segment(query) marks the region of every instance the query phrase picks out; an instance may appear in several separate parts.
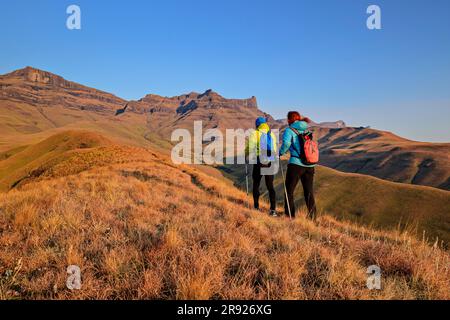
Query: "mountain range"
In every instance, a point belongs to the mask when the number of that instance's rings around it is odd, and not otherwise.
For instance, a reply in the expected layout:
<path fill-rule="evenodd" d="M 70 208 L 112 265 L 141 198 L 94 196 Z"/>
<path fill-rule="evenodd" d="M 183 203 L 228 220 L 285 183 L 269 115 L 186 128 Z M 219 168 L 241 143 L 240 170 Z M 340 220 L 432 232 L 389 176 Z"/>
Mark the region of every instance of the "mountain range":
<path fill-rule="evenodd" d="M 390 181 L 430 186 L 450 191 L 450 143 L 435 143 L 417 142 L 402 138 L 392 133 L 368 128 L 357 128 L 347 127 L 342 129 L 319 128 L 315 129 L 321 148 L 321 164 L 345 172 L 367 174 Z"/>
<path fill-rule="evenodd" d="M 128 101 L 112 94 L 72 82 L 52 73 L 29 67 L 0 76 L 0 152 L 31 142 L 36 142 L 62 129 L 94 129 L 135 145 L 142 145 L 149 141 L 164 145 L 168 141 L 173 130 L 179 128 L 193 129 L 193 121 L 202 120 L 205 128 L 252 128 L 256 117 L 265 116 L 273 128 L 283 128 L 287 125 L 284 120 L 277 120 L 259 109 L 256 97 L 245 99 L 226 99 L 210 89 L 202 93 L 193 92 L 173 97 L 165 97 L 153 94 L 149 94 L 137 101 Z M 388 132 L 367 128 L 355 128 L 346 126 L 345 122 L 340 120 L 335 122 L 312 123 L 311 127 L 320 143 L 321 149 L 321 164 L 344 172 L 365 174 L 396 182 L 430 186 L 450 191 L 450 143 L 430 143 L 410 141 Z"/>

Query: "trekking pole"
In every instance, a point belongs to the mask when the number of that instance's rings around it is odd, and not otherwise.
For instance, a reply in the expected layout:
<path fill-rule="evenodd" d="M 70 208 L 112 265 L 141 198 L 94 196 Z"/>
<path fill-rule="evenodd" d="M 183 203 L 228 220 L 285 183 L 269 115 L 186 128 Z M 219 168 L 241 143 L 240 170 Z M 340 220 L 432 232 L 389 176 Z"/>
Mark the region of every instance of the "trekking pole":
<path fill-rule="evenodd" d="M 247 203 L 250 210 L 250 205 L 248 200 L 249 192 L 249 188 L 248 171 L 248 165 L 246 161 L 245 165 L 246 177 L 246 187 L 247 199 Z"/>
<path fill-rule="evenodd" d="M 282 176 L 284 189 L 286 202 L 288 209 L 290 219 L 292 220 L 291 208 L 290 207 L 288 195 L 285 181 L 285 177 L 283 167 L 281 162 L 280 160 L 280 164 Z"/>

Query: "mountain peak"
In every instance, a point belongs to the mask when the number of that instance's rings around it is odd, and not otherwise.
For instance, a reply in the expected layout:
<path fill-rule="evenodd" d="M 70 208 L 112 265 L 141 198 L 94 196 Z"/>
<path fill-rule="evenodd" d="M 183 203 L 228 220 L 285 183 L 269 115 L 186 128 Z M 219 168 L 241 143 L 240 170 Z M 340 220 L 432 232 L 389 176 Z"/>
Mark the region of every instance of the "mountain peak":
<path fill-rule="evenodd" d="M 222 96 L 216 92 L 215 92 L 211 89 L 207 89 L 203 94 L 199 94 L 198 97 L 198 99 L 205 98 L 203 97 L 212 98 L 222 98 L 223 100 L 223 96 Z"/>
<path fill-rule="evenodd" d="M 26 66 L 25 68 L 19 69 L 12 72 L 7 75 L 14 76 L 16 76 L 23 77 L 30 80 L 34 81 L 34 78 L 39 77 L 46 77 L 44 76 L 51 77 L 60 77 L 47 71 L 35 68 L 30 66 Z"/>
<path fill-rule="evenodd" d="M 347 127 L 346 123 L 342 120 L 338 120 L 338 121 L 329 122 L 325 122 L 317 123 L 313 122 L 311 125 L 313 126 L 325 128 L 335 129 L 339 129 Z"/>
<path fill-rule="evenodd" d="M 45 85 L 49 85 L 57 87 L 61 87 L 75 89 L 86 88 L 81 85 L 67 80 L 62 77 L 47 71 L 35 68 L 30 66 L 26 66 L 25 68 L 19 69 L 10 73 L 5 75 L 4 77 L 19 78 L 27 82 L 31 82 L 36 84 Z"/>

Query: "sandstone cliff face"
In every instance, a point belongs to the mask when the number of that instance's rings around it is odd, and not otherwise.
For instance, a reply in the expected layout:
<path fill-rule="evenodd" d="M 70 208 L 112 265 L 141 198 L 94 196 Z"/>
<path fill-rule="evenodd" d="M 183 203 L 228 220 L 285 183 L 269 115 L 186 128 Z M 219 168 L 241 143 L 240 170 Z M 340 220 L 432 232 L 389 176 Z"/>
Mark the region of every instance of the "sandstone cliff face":
<path fill-rule="evenodd" d="M 164 97 L 154 94 L 150 94 L 137 101 L 129 102 L 135 112 L 144 113 L 149 112 L 153 113 L 158 111 L 165 112 L 170 112 L 174 111 L 179 114 L 183 114 L 198 108 L 209 109 L 237 109 L 241 108 L 258 109 L 256 97 L 252 97 L 248 99 L 227 99 L 221 96 L 217 93 L 211 90 L 208 90 L 201 94 L 194 92 L 178 96 L 170 97 Z"/>
<path fill-rule="evenodd" d="M 212 90 L 208 90 L 203 93 L 194 92 L 172 97 L 164 97 L 150 93 L 138 101 L 127 101 L 111 94 L 70 81 L 49 72 L 29 67 L 0 76 L 0 115 L 4 114 L 19 120 L 17 124 L 8 123 L 8 133 L 17 131 L 25 133 L 37 132 L 51 128 L 56 128 L 81 121 L 91 121 L 99 117 L 107 119 L 111 118 L 115 121 L 128 121 L 131 116 L 144 118 L 149 130 L 168 139 L 172 131 L 177 128 L 192 129 L 194 121 L 204 121 L 204 128 L 234 129 L 239 128 L 247 129 L 253 127 L 256 117 L 265 116 L 277 126 L 272 118 L 258 109 L 257 101 L 255 97 L 247 99 L 227 99 Z"/>
<path fill-rule="evenodd" d="M 51 85 L 57 87 L 72 89 L 87 89 L 81 85 L 68 81 L 61 77 L 46 71 L 40 70 L 30 67 L 26 67 L 26 68 L 15 71 L 5 76 L 20 78 L 27 82 L 31 82 L 37 85 Z"/>
<path fill-rule="evenodd" d="M 0 100 L 8 100 L 27 104 L 38 107 L 52 107 L 56 106 L 79 110 L 87 110 L 107 114 L 111 113 L 116 109 L 125 103 L 125 101 L 111 94 L 68 81 L 61 77 L 48 72 L 36 69 L 30 67 L 26 67 L 0 77 Z"/>
<path fill-rule="evenodd" d="M 142 114 L 147 114 L 149 128 L 160 133 L 165 137 L 170 137 L 171 132 L 175 129 L 179 128 L 192 129 L 195 121 L 204 121 L 204 128 L 233 129 L 243 128 L 244 129 L 253 128 L 255 119 L 260 116 L 265 116 L 274 127 L 278 127 L 278 125 L 272 117 L 258 109 L 256 97 L 252 97 L 247 99 L 228 99 L 211 90 L 208 90 L 203 93 L 192 92 L 187 94 L 171 97 L 162 97 L 151 93 L 138 101 L 133 101 L 129 103 L 130 111 Z"/>
<path fill-rule="evenodd" d="M 184 114 L 190 111 L 198 108 L 209 109 L 257 109 L 257 102 L 255 96 L 248 99 L 226 99 L 221 96 L 217 93 L 211 90 L 207 90 L 205 93 L 201 94 L 192 93 L 184 97 L 181 101 L 179 108 L 177 109 L 177 113 Z"/>

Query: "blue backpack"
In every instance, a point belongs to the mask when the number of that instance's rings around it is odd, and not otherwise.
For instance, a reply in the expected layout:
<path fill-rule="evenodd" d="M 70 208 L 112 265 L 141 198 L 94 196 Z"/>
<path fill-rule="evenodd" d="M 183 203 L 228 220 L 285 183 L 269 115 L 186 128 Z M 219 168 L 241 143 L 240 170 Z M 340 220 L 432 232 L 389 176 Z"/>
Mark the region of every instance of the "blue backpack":
<path fill-rule="evenodd" d="M 259 157 L 261 162 L 265 163 L 270 162 L 275 160 L 274 151 L 274 147 L 273 140 L 270 129 L 267 133 L 265 132 L 261 132 L 260 143 L 259 144 L 260 155 Z"/>

